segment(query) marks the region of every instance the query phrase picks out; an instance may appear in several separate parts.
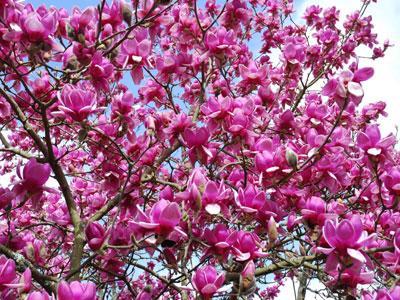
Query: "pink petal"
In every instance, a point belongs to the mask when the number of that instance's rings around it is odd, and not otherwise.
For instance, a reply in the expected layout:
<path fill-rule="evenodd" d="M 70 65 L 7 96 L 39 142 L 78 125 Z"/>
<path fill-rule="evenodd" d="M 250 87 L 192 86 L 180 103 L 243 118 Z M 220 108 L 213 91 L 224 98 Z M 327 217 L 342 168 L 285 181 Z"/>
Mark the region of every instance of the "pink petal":
<path fill-rule="evenodd" d="M 349 82 L 348 85 L 348 90 L 350 94 L 356 97 L 362 97 L 364 94 L 362 87 L 359 83 L 355 82 Z"/>
<path fill-rule="evenodd" d="M 221 212 L 221 208 L 219 204 L 213 203 L 211 204 L 207 204 L 205 208 L 205 209 L 208 213 L 212 215 L 216 215 L 220 213 Z"/>
<path fill-rule="evenodd" d="M 365 263 L 366 261 L 365 257 L 364 256 L 360 251 L 350 248 L 348 248 L 347 251 L 348 255 L 357 260 L 361 262 L 361 263 Z"/>

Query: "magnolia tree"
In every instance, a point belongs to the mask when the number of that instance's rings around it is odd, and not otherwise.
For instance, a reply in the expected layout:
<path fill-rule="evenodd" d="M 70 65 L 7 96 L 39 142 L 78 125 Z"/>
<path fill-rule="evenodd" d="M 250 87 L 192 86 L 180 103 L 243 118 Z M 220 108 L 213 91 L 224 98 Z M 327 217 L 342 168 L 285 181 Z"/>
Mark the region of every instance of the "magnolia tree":
<path fill-rule="evenodd" d="M 133 299 L 275 299 L 287 282 L 294 281 L 296 299 L 304 299 L 312 281 L 320 297 L 334 299 L 400 299 L 400 228 L 400 159 L 394 135 L 381 136 L 377 120 L 385 111 L 385 103 L 363 104 L 363 86 L 375 73 L 367 63 L 384 55 L 390 43 L 379 43 L 367 12 L 370 0 L 360 1 L 360 9 L 347 16 L 341 15 L 338 9 L 312 6 L 298 16 L 291 0 L 164 1 L 160 0 L 102 1 L 95 7 L 67 9 L 32 5 L 19 0 L 0 0 L 0 7 L 0 254 L 0 299 L 58 300 Z M 362 59 L 357 54 L 360 46 L 371 53 Z"/>

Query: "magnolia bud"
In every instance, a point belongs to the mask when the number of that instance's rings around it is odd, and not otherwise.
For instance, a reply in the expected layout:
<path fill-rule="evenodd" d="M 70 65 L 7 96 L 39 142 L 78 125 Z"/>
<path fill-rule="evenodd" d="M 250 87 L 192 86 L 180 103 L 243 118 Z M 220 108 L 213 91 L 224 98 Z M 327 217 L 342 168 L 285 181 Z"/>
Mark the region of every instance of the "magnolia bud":
<path fill-rule="evenodd" d="M 74 55 L 72 56 L 68 59 L 66 69 L 73 70 L 74 70 L 78 69 L 79 63 L 76 56 Z"/>
<path fill-rule="evenodd" d="M 195 203 L 197 211 L 200 211 L 202 207 L 201 195 L 196 185 L 193 185 L 190 190 L 190 194 L 193 200 L 194 198 L 195 202 Z"/>
<path fill-rule="evenodd" d="M 305 249 L 303 245 L 301 243 L 299 246 L 300 253 L 302 256 L 306 256 L 306 254 L 307 254 Z"/>
<path fill-rule="evenodd" d="M 278 237 L 278 233 L 277 226 L 275 219 L 272 217 L 271 216 L 268 222 L 267 229 L 268 227 L 268 236 L 271 241 L 275 241 Z"/>
<path fill-rule="evenodd" d="M 72 39 L 75 40 L 75 30 L 68 24 L 66 24 L 66 28 L 67 36 Z"/>
<path fill-rule="evenodd" d="M 82 44 L 84 44 L 86 40 L 85 37 L 85 35 L 81 33 L 79 33 L 77 37 L 77 41 Z"/>
<path fill-rule="evenodd" d="M 298 160 L 298 156 L 297 155 L 291 148 L 287 148 L 285 156 L 286 158 L 287 163 L 294 169 L 297 169 Z"/>
<path fill-rule="evenodd" d="M 132 13 L 131 9 L 129 9 L 129 8 L 125 3 L 122 8 L 122 11 L 123 19 L 127 24 L 128 25 L 130 26 L 131 25 Z"/>
<path fill-rule="evenodd" d="M 150 285 L 146 285 L 143 290 L 148 293 L 151 293 L 152 291 L 152 286 Z"/>
<path fill-rule="evenodd" d="M 79 142 L 83 143 L 82 142 L 86 139 L 88 132 L 86 128 L 81 128 L 78 133 L 78 138 Z"/>

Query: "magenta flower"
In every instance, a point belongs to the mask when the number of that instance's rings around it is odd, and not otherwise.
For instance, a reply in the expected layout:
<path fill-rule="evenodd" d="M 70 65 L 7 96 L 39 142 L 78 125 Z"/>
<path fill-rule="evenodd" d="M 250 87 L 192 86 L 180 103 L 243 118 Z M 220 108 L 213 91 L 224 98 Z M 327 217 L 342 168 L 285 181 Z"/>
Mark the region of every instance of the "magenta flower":
<path fill-rule="evenodd" d="M 2 97 L 0 97 L 0 119 L 1 121 L 5 120 L 9 117 L 11 110 L 10 106 L 6 100 Z"/>
<path fill-rule="evenodd" d="M 328 255 L 326 266 L 326 271 L 331 271 L 337 268 L 339 261 L 339 257 L 350 257 L 362 263 L 368 262 L 367 259 L 361 250 L 363 247 L 368 246 L 371 241 L 375 236 L 376 234 L 368 235 L 366 231 L 363 231 L 363 226 L 359 215 L 354 215 L 349 219 L 345 219 L 339 222 L 336 220 L 327 220 L 323 228 L 323 236 L 330 248 L 317 247 L 317 251 L 321 252 Z"/>
<path fill-rule="evenodd" d="M 284 59 L 291 64 L 298 64 L 303 62 L 306 56 L 306 49 L 305 42 L 302 38 L 298 40 L 290 39 L 286 42 L 283 52 Z"/>
<path fill-rule="evenodd" d="M 74 281 L 69 283 L 62 281 L 58 286 L 57 292 L 58 294 L 58 300 L 96 300 L 96 285 L 92 282 L 84 282 Z"/>
<path fill-rule="evenodd" d="M 389 266 L 392 271 L 395 272 L 400 269 L 400 229 L 397 229 L 394 235 L 393 240 L 394 251 L 393 252 L 389 251 L 383 252 L 382 255 L 384 259 L 384 263 Z"/>
<path fill-rule="evenodd" d="M 257 171 L 261 172 L 272 173 L 277 171 L 281 168 L 277 164 L 275 160 L 275 154 L 269 150 L 263 150 L 259 152 L 258 152 L 255 157 L 255 166 Z"/>
<path fill-rule="evenodd" d="M 369 78 L 373 76 L 374 72 L 373 68 L 363 68 L 358 70 L 354 73 L 350 71 L 343 71 L 337 79 L 330 79 L 323 89 L 322 94 L 326 96 L 335 96 L 341 98 L 346 98 L 347 93 L 352 96 L 358 104 L 364 92 L 360 82 L 368 80 Z"/>
<path fill-rule="evenodd" d="M 151 52 L 151 41 L 147 37 L 147 30 L 142 30 L 144 31 L 139 32 L 134 39 L 129 39 L 125 40 L 121 47 L 121 55 L 119 59 L 120 62 L 124 68 L 127 66 L 132 66 L 131 76 L 135 84 L 139 84 L 143 77 L 143 71 L 142 67 L 147 64 L 147 60 Z"/>
<path fill-rule="evenodd" d="M 249 116 L 245 114 L 243 110 L 238 108 L 237 108 L 232 112 L 232 116 L 229 120 L 228 125 L 228 131 L 235 135 L 242 135 L 246 134 L 248 128 L 251 124 Z"/>
<path fill-rule="evenodd" d="M 187 128 L 184 130 L 183 135 L 184 140 L 190 149 L 189 150 L 189 156 L 192 163 L 195 163 L 197 160 L 204 164 L 207 162 L 207 157 L 212 157 L 212 153 L 210 151 L 207 146 L 210 133 L 206 127 L 194 128 L 196 129 Z"/>
<path fill-rule="evenodd" d="M 378 156 L 385 153 L 394 145 L 395 141 L 395 137 L 392 135 L 390 135 L 385 138 L 381 139 L 381 136 L 379 128 L 376 124 L 366 126 L 365 132 L 360 132 L 357 137 L 357 142 L 360 148 L 364 150 L 368 155 L 374 156 Z"/>
<path fill-rule="evenodd" d="M 240 187 L 235 197 L 235 199 L 236 203 L 241 210 L 247 213 L 255 213 L 259 211 L 264 205 L 266 200 L 264 192 L 258 191 L 256 189 L 253 184 L 249 184 L 244 190 Z"/>
<path fill-rule="evenodd" d="M 24 22 L 22 26 L 24 31 L 27 35 L 30 41 L 37 41 L 46 39 L 49 35 L 54 33 L 57 25 L 57 19 L 54 12 L 46 15 L 42 17 L 36 13 L 32 13 L 28 15 Z"/>
<path fill-rule="evenodd" d="M 95 222 L 88 224 L 85 230 L 86 238 L 88 242 L 89 247 L 93 250 L 95 251 L 99 250 L 102 246 L 107 236 L 107 234 L 104 228 L 99 223 Z"/>
<path fill-rule="evenodd" d="M 393 194 L 397 196 L 400 196 L 400 167 L 392 167 L 394 168 L 390 169 L 384 179 L 384 182 L 387 189 Z"/>
<path fill-rule="evenodd" d="M 4 39 L 14 41 L 19 41 L 24 38 L 31 42 L 50 41 L 50 35 L 54 34 L 57 28 L 57 17 L 55 11 L 51 12 L 47 12 L 43 15 L 33 12 L 21 17 L 19 26 L 14 23 L 14 30 L 9 32 L 5 34 Z"/>
<path fill-rule="evenodd" d="M 208 49 L 209 53 L 212 54 L 217 55 L 218 58 L 220 54 L 228 56 L 228 57 L 232 56 L 235 44 L 234 34 L 233 30 L 226 31 L 226 27 L 221 27 L 215 32 L 209 32 L 206 36 L 205 40 L 205 44 Z"/>
<path fill-rule="evenodd" d="M 207 228 L 204 230 L 203 237 L 206 241 L 209 246 L 210 244 L 210 248 L 207 251 L 207 253 L 211 252 L 223 256 L 227 254 L 229 250 L 231 245 L 228 243 L 228 239 L 231 233 L 231 229 L 230 231 L 225 225 L 221 224 L 217 224 L 214 229 L 210 230 L 212 229 Z"/>
<path fill-rule="evenodd" d="M 108 85 L 114 71 L 114 67 L 107 59 L 103 58 L 101 52 L 97 52 L 92 56 L 92 61 L 88 69 L 88 72 L 91 76 L 94 87 L 101 89 L 104 91 L 108 91 L 109 89 Z"/>
<path fill-rule="evenodd" d="M 227 242 L 232 245 L 233 253 L 235 256 L 236 260 L 241 261 L 246 261 L 250 259 L 254 259 L 260 257 L 266 257 L 268 254 L 262 251 L 264 244 L 262 243 L 257 235 L 251 232 L 241 231 L 235 231 L 228 238 Z"/>
<path fill-rule="evenodd" d="M 367 269 L 364 264 L 356 260 L 352 262 L 349 267 L 343 266 L 340 270 L 334 269 L 336 270 L 329 271 L 329 273 L 333 278 L 329 283 L 328 281 L 328 286 L 336 286 L 339 284 L 344 287 L 354 288 L 361 284 L 368 284 L 373 282 L 374 276 L 374 272 Z"/>
<path fill-rule="evenodd" d="M 26 257 L 33 262 L 37 263 L 38 264 L 44 264 L 45 260 L 44 261 L 44 256 L 46 255 L 45 251 L 45 247 L 44 242 L 38 239 L 34 239 L 33 241 L 28 241 L 24 249 Z"/>
<path fill-rule="evenodd" d="M 0 186 L 0 209 L 7 207 L 15 197 L 15 196 L 14 192 L 11 191 L 7 188 L 1 188 Z"/>
<path fill-rule="evenodd" d="M 216 269 L 212 266 L 205 266 L 207 267 L 200 268 L 193 274 L 192 279 L 192 283 L 194 288 L 203 296 L 205 300 L 211 299 L 212 296 L 223 286 L 225 279 L 224 273 L 218 274 Z"/>
<path fill-rule="evenodd" d="M 36 291 L 29 294 L 26 300 L 49 300 L 53 299 L 47 294 L 49 293 Z"/>
<path fill-rule="evenodd" d="M 43 192 L 43 191 L 54 192 L 54 190 L 45 186 L 44 185 L 50 177 L 51 169 L 50 164 L 43 164 L 39 163 L 32 157 L 24 167 L 22 175 L 18 166 L 17 171 L 17 175 L 21 180 L 15 183 L 13 190 L 17 198 L 21 197 L 28 194 L 29 196 L 34 197 L 34 201 L 40 198 Z"/>
<path fill-rule="evenodd" d="M 42 292 L 36 291 L 29 294 L 26 300 L 50 300 L 52 299 L 48 294 L 47 292 Z"/>
<path fill-rule="evenodd" d="M 73 120 L 79 122 L 85 121 L 90 114 L 95 111 L 96 103 L 96 98 L 94 93 L 90 91 L 81 88 L 77 88 L 71 85 L 65 85 L 60 94 L 59 97 L 62 104 L 58 107 L 61 113 L 56 112 L 52 114 L 60 114 Z"/>
<path fill-rule="evenodd" d="M 7 259 L 5 256 L 1 256 L 0 259 L 0 290 L 5 287 L 11 284 L 17 279 L 16 268 L 15 262 L 11 259 Z"/>
<path fill-rule="evenodd" d="M 149 292 L 145 290 L 144 290 L 140 292 L 135 299 L 136 300 L 152 300 L 152 294 Z"/>
<path fill-rule="evenodd" d="M 256 269 L 256 268 L 255 264 L 253 260 L 249 260 L 246 264 L 241 273 L 241 276 L 244 278 L 251 279 L 249 278 L 254 278 L 255 273 Z"/>
<path fill-rule="evenodd" d="M 363 293 L 361 299 L 364 300 L 395 300 L 400 299 L 400 286 L 396 285 L 390 290 L 383 289 L 379 289 L 374 295 L 369 294 L 371 293 L 365 292 Z"/>
<path fill-rule="evenodd" d="M 301 214 L 303 215 L 304 220 L 306 220 L 310 223 L 314 225 L 323 225 L 324 222 L 326 218 L 326 202 L 322 199 L 319 197 L 314 196 L 306 200 L 305 207 L 301 210 Z"/>
<path fill-rule="evenodd" d="M 226 206 L 225 200 L 227 199 L 229 189 L 228 191 L 222 182 L 218 185 L 213 181 L 209 181 L 206 185 L 201 201 L 202 201 L 202 205 L 209 214 L 214 215 L 221 213 L 222 210 L 225 210 Z"/>
<path fill-rule="evenodd" d="M 139 218 L 144 219 L 142 220 L 134 222 L 141 227 L 153 231 L 162 236 L 166 237 L 174 231 L 178 232 L 180 234 L 186 238 L 186 233 L 183 232 L 178 225 L 180 221 L 181 217 L 181 213 L 179 207 L 177 203 L 162 199 L 153 205 L 153 206 L 149 212 L 145 213 L 138 207 Z"/>
<path fill-rule="evenodd" d="M 202 112 L 210 118 L 215 119 L 221 120 L 228 116 L 232 108 L 232 99 L 229 97 L 222 97 L 221 95 L 216 98 L 211 98 L 204 104 L 203 104 L 201 108 Z"/>
<path fill-rule="evenodd" d="M 244 82 L 248 84 L 262 84 L 265 79 L 266 79 L 267 75 L 267 67 L 265 66 L 259 67 L 252 61 L 251 60 L 247 67 L 243 65 L 239 65 L 239 69 L 241 77 L 242 77 Z"/>

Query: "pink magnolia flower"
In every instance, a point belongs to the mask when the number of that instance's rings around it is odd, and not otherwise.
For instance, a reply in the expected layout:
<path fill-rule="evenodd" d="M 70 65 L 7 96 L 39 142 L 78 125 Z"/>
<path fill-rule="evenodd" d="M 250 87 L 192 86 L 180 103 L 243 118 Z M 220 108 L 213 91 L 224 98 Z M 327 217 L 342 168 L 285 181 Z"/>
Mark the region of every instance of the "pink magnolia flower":
<path fill-rule="evenodd" d="M 223 119 L 229 115 L 233 105 L 232 104 L 232 98 L 228 96 L 226 97 L 219 95 L 217 98 L 213 97 L 208 100 L 207 102 L 202 105 L 201 110 L 205 115 L 212 119 L 222 120 Z"/>
<path fill-rule="evenodd" d="M 0 209 L 7 207 L 15 197 L 15 196 L 14 192 L 11 191 L 7 188 L 1 188 L 0 186 Z"/>
<path fill-rule="evenodd" d="M 239 208 L 243 211 L 247 213 L 255 213 L 259 211 L 264 205 L 266 200 L 264 192 L 258 191 L 256 189 L 253 184 L 249 184 L 245 189 L 239 188 L 238 192 L 235 195 L 235 201 Z"/>
<path fill-rule="evenodd" d="M 393 194 L 397 196 L 400 196 L 400 167 L 394 167 L 390 169 L 384 179 L 384 182 L 387 189 Z"/>
<path fill-rule="evenodd" d="M 276 154 L 271 151 L 273 150 L 267 149 L 262 149 L 256 154 L 255 161 L 255 166 L 257 171 L 262 172 L 269 173 L 273 173 L 279 170 L 280 168 L 279 163 L 276 157 Z"/>
<path fill-rule="evenodd" d="M 350 71 L 343 71 L 337 79 L 330 79 L 323 89 L 322 94 L 326 96 L 336 96 L 340 98 L 346 98 L 348 92 L 355 100 L 357 104 L 360 102 L 360 98 L 364 95 L 364 92 L 360 83 L 360 82 L 365 81 L 372 77 L 375 71 L 371 68 L 363 68 L 358 70 L 354 73 Z"/>
<path fill-rule="evenodd" d="M 16 270 L 16 266 L 14 260 L 10 259 L 8 259 L 4 256 L 0 256 L 0 290 L 6 287 L 14 282 L 17 278 Z"/>
<path fill-rule="evenodd" d="M 0 119 L 1 121 L 6 120 L 9 116 L 11 111 L 10 106 L 6 100 L 2 97 L 0 97 Z"/>
<path fill-rule="evenodd" d="M 108 91 L 109 89 L 109 82 L 112 76 L 114 71 L 114 67 L 108 60 L 103 57 L 101 52 L 97 52 L 92 56 L 92 61 L 88 69 L 88 73 L 89 73 L 92 79 L 93 85 L 96 88 L 103 89 L 101 90 Z"/>
<path fill-rule="evenodd" d="M 80 32 L 84 32 L 88 27 L 90 28 L 93 23 L 92 21 L 94 20 L 96 12 L 94 7 L 88 7 L 83 11 L 81 11 L 81 10 L 77 8 L 73 10 L 69 25 L 76 31 L 76 33 Z"/>
<path fill-rule="evenodd" d="M 397 229 L 394 235 L 393 240 L 394 251 L 393 252 L 389 251 L 386 251 L 382 253 L 383 258 L 386 265 L 390 266 L 390 269 L 394 272 L 395 272 L 400 269 L 400 229 Z"/>
<path fill-rule="evenodd" d="M 388 137 L 382 139 L 379 128 L 376 124 L 366 126 L 365 132 L 360 132 L 357 136 L 357 142 L 360 148 L 364 150 L 368 155 L 373 156 L 378 156 L 387 152 L 395 143 L 395 137 L 392 135 L 386 136 Z"/>
<path fill-rule="evenodd" d="M 250 129 L 251 122 L 250 120 L 250 116 L 245 113 L 242 109 L 238 108 L 237 108 L 233 110 L 232 115 L 227 124 L 227 130 L 233 134 L 236 135 L 242 135 L 242 136 L 246 135 L 248 129 Z"/>
<path fill-rule="evenodd" d="M 253 61 L 249 61 L 251 62 L 246 66 L 242 64 L 239 67 L 240 74 L 246 84 L 251 84 L 249 85 L 256 84 L 262 84 L 265 80 L 267 76 L 267 68 L 266 66 L 258 67 Z"/>
<path fill-rule="evenodd" d="M 225 27 L 221 27 L 215 32 L 208 32 L 205 39 L 205 44 L 207 48 L 209 53 L 217 56 L 217 57 L 225 55 L 229 57 L 233 55 L 235 47 L 235 41 L 234 34 L 233 30 L 227 31 Z"/>
<path fill-rule="evenodd" d="M 50 300 L 53 298 L 49 296 L 48 293 L 43 291 L 43 292 L 36 291 L 29 294 L 26 300 Z"/>
<path fill-rule="evenodd" d="M 38 239 L 34 239 L 33 241 L 28 241 L 24 249 L 26 257 L 33 262 L 37 264 L 44 264 L 45 261 L 44 258 L 47 253 L 43 241 L 42 241 Z"/>
<path fill-rule="evenodd" d="M 138 207 L 139 218 L 143 219 L 139 221 L 135 221 L 136 224 L 143 228 L 153 231 L 161 236 L 166 237 L 175 231 L 185 237 L 187 236 L 178 225 L 180 221 L 181 217 L 181 213 L 179 207 L 177 203 L 162 199 L 157 202 L 153 206 L 150 211 L 143 212 L 139 206 Z"/>
<path fill-rule="evenodd" d="M 58 107 L 61 112 L 53 112 L 53 114 L 67 117 L 75 121 L 80 122 L 84 121 L 91 113 L 95 111 L 96 105 L 96 97 L 94 93 L 90 91 L 70 85 L 65 85 L 60 94 L 59 97 L 62 105 Z"/>
<path fill-rule="evenodd" d="M 361 299 L 364 300 L 395 300 L 400 299 L 400 286 L 396 285 L 391 290 L 381 289 L 380 289 L 373 294 L 369 292 L 363 292 L 362 295 Z"/>
<path fill-rule="evenodd" d="M 339 257 L 350 257 L 362 263 L 367 263 L 367 256 L 361 251 L 363 247 L 368 246 L 371 241 L 375 238 L 375 234 L 368 235 L 366 231 L 363 231 L 363 225 L 359 215 L 353 215 L 351 218 L 340 221 L 336 220 L 327 220 L 323 228 L 323 236 L 330 248 L 317 247 L 317 251 L 328 255 L 326 266 L 326 271 L 331 271 L 336 270 L 339 263 Z"/>
<path fill-rule="evenodd" d="M 301 209 L 301 214 L 303 215 L 303 219 L 310 223 L 310 224 L 317 225 L 323 225 L 325 221 L 326 217 L 326 203 L 322 198 L 313 196 L 307 200 L 303 209 Z"/>
<path fill-rule="evenodd" d="M 192 283 L 194 288 L 203 296 L 205 300 L 211 299 L 212 296 L 223 286 L 225 279 L 224 273 L 218 274 L 216 269 L 212 266 L 205 266 L 207 267 L 200 268 L 193 274 L 192 279 Z"/>
<path fill-rule="evenodd" d="M 256 259 L 254 258 L 265 257 L 269 255 L 261 250 L 264 246 L 257 235 L 251 232 L 241 231 L 235 231 L 228 238 L 227 242 L 232 245 L 233 254 L 235 255 L 236 260 L 241 261 L 246 261 L 250 259 Z"/>
<path fill-rule="evenodd" d="M 270 86 L 269 85 L 267 86 L 260 86 L 257 93 L 258 96 L 261 100 L 264 105 L 269 105 L 273 103 L 275 99 L 275 94 L 272 90 Z"/>
<path fill-rule="evenodd" d="M 246 264 L 241 273 L 242 278 L 248 278 L 246 279 L 253 278 L 255 274 L 256 268 L 255 264 L 253 260 L 249 260 Z"/>
<path fill-rule="evenodd" d="M 184 140 L 190 149 L 189 150 L 189 157 L 194 164 L 197 160 L 204 164 L 207 162 L 208 157 L 212 157 L 212 153 L 210 151 L 207 146 L 210 135 L 209 130 L 205 127 L 202 127 L 193 129 L 189 128 L 186 128 L 183 134 Z"/>
<path fill-rule="evenodd" d="M 86 238 L 88 242 L 89 247 L 93 250 L 96 251 L 100 249 L 104 243 L 105 240 L 107 236 L 107 234 L 103 226 L 96 222 L 93 222 L 88 224 L 85 230 Z"/>
<path fill-rule="evenodd" d="M 31 12 L 28 14 L 21 17 L 19 25 L 14 24 L 13 30 L 5 34 L 4 39 L 14 41 L 20 41 L 20 39 L 25 38 L 30 42 L 49 41 L 50 35 L 54 34 L 57 28 L 57 19 L 56 12 L 52 11 L 45 14 L 41 15 L 36 12 Z"/>
<path fill-rule="evenodd" d="M 58 300 L 96 300 L 96 285 L 92 282 L 85 282 L 73 281 L 69 283 L 62 281 L 58 286 L 57 290 L 58 296 Z"/>
<path fill-rule="evenodd" d="M 152 294 L 149 292 L 145 290 L 144 290 L 140 292 L 135 299 L 136 300 L 152 300 Z"/>
<path fill-rule="evenodd" d="M 137 31 L 135 38 L 125 40 L 121 47 L 121 53 L 119 59 L 120 62 L 124 68 L 127 66 L 132 66 L 131 76 L 135 84 L 139 84 L 143 78 L 143 66 L 148 64 L 147 60 L 151 53 L 151 41 L 147 37 L 147 30 Z"/>
<path fill-rule="evenodd" d="M 231 245 L 228 243 L 228 239 L 231 233 L 231 230 L 226 227 L 226 226 L 222 224 L 218 224 L 212 229 L 206 228 L 204 231 L 203 236 L 207 243 L 210 247 L 207 251 L 207 253 L 214 253 L 218 255 L 226 256 L 229 250 Z"/>
<path fill-rule="evenodd" d="M 45 186 L 44 185 L 50 177 L 51 169 L 50 164 L 44 164 L 38 163 L 35 158 L 31 158 L 28 163 L 24 167 L 22 175 L 18 166 L 17 171 L 17 175 L 21 180 L 17 182 L 14 186 L 13 191 L 18 199 L 19 198 L 26 195 L 31 196 L 35 200 L 39 199 L 44 191 L 54 192 L 54 190 Z"/>
<path fill-rule="evenodd" d="M 333 278 L 329 283 L 328 281 L 328 286 L 335 286 L 339 284 L 343 287 L 356 288 L 360 284 L 368 284 L 373 282 L 374 276 L 374 272 L 365 268 L 364 264 L 358 261 L 354 261 L 349 267 L 345 266 L 339 270 L 337 269 L 328 272 Z"/>
<path fill-rule="evenodd" d="M 296 40 L 291 38 L 286 41 L 285 48 L 284 46 L 283 53 L 284 59 L 291 64 L 298 64 L 303 62 L 306 56 L 306 48 L 304 39 L 301 38 Z"/>
<path fill-rule="evenodd" d="M 218 185 L 214 181 L 210 181 L 206 184 L 204 192 L 202 195 L 202 206 L 209 214 L 214 215 L 221 213 L 226 211 L 226 203 L 225 201 L 229 195 L 229 190 L 225 188 L 224 184 L 222 182 Z"/>

